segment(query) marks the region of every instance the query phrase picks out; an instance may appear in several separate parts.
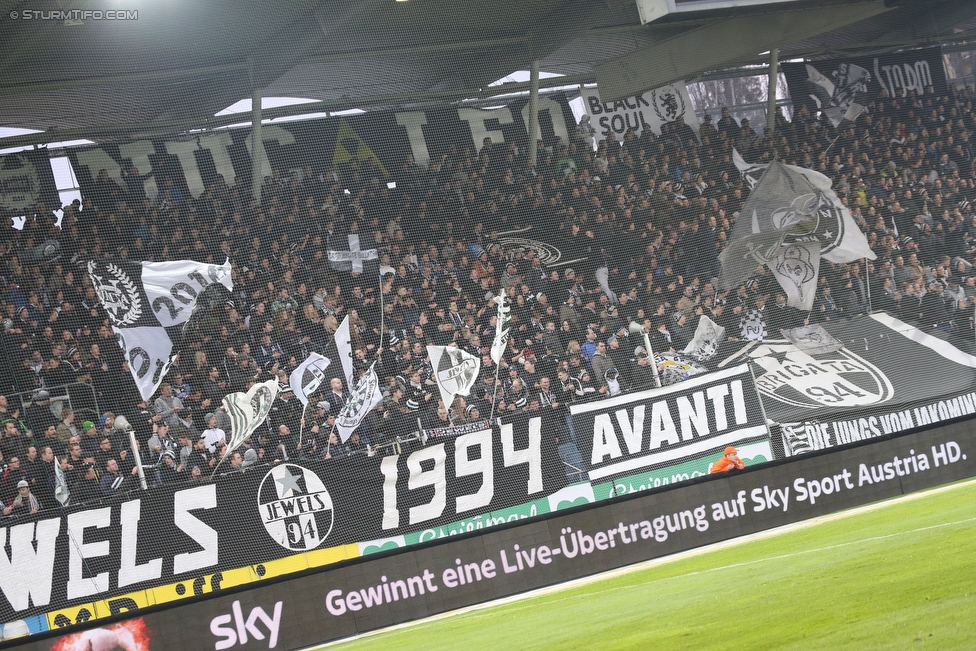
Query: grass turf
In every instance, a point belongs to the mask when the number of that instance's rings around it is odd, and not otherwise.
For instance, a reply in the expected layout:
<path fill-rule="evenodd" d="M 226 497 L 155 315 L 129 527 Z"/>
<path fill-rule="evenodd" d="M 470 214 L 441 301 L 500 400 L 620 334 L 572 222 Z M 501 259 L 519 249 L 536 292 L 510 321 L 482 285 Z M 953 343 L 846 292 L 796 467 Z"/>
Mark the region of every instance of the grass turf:
<path fill-rule="evenodd" d="M 732 649 L 976 649 L 976 482 L 967 484 L 778 535 L 700 554 L 584 586 L 419 624 L 328 648 L 354 651 L 386 649 L 428 651 L 463 648 L 478 649 Z"/>

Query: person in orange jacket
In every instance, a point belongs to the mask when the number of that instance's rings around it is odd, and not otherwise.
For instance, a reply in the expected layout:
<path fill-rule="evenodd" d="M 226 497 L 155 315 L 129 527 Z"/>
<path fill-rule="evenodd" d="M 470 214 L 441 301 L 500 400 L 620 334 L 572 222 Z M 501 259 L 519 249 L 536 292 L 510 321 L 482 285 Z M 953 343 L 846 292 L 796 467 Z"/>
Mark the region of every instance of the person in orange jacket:
<path fill-rule="evenodd" d="M 710 474 L 728 472 L 737 470 L 741 470 L 745 468 L 745 463 L 739 458 L 735 447 L 729 446 L 724 450 L 724 456 L 711 465 Z"/>

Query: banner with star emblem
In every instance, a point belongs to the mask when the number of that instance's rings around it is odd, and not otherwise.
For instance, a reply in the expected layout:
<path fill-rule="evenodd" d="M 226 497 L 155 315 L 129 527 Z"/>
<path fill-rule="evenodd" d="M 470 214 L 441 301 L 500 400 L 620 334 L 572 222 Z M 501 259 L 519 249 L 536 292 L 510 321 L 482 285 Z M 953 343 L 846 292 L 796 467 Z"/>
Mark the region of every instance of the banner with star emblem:
<path fill-rule="evenodd" d="M 190 318 L 198 296 L 212 283 L 220 283 L 229 290 L 233 288 L 230 261 L 217 265 L 188 261 L 150 263 L 108 258 L 88 261 L 87 270 L 97 295 L 109 318 L 140 395 L 147 400 L 154 394 L 178 350 L 173 350 L 181 344 L 180 327 Z"/>
<path fill-rule="evenodd" d="M 783 337 L 752 342 L 716 364 L 719 369 L 748 360 L 768 418 L 781 426 L 786 454 L 797 454 L 898 432 L 976 413 L 976 357 L 887 314 L 879 313 L 783 331 Z"/>

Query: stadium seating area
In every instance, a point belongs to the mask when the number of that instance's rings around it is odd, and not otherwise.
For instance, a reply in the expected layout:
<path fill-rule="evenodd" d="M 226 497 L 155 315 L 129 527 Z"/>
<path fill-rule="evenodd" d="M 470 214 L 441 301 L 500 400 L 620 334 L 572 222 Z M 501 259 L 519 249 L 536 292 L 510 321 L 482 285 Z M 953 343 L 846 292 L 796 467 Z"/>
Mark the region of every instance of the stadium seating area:
<path fill-rule="evenodd" d="M 286 386 L 290 372 L 313 351 L 325 351 L 340 321 L 349 314 L 358 373 L 377 360 L 385 397 L 345 445 L 334 436 L 334 419 L 351 395 L 339 371 L 305 411 L 290 391 L 280 395 L 265 426 L 221 464 L 217 475 L 289 459 L 340 459 L 353 454 L 386 454 L 416 430 L 483 421 L 489 414 L 525 410 L 567 410 L 568 405 L 653 386 L 653 361 L 627 327 L 634 321 L 648 328 L 654 353 L 685 348 L 703 314 L 725 328 L 730 338 L 776 335 L 778 330 L 882 310 L 946 338 L 972 342 L 976 284 L 976 115 L 972 90 L 949 96 L 878 98 L 852 127 L 840 131 L 802 108 L 789 120 L 778 112 L 774 134 L 760 134 L 726 114 L 714 125 L 706 118 L 698 135 L 683 125 L 589 148 L 579 132 L 568 142 L 545 143 L 535 170 L 528 167 L 524 143 L 485 144 L 477 151 L 454 147 L 435 156 L 426 168 L 406 158 L 389 189 L 367 163 L 332 170 L 330 160 L 302 171 L 277 170 L 265 180 L 259 205 L 235 179 L 222 179 L 193 199 L 162 181 L 160 197 L 144 197 L 139 182 L 120 187 L 103 174 L 81 204 L 65 206 L 60 227 L 50 206 L 39 206 L 22 231 L 5 229 L 0 258 L 3 361 L 0 365 L 0 501 L 11 508 L 24 480 L 35 501 L 20 499 L 8 516 L 58 506 L 55 463 L 63 469 L 73 504 L 136 488 L 136 464 L 144 466 L 149 484 L 211 481 L 231 422 L 219 405 L 226 394 L 275 377 Z M 868 264 L 821 264 L 817 299 L 810 313 L 789 307 L 774 277 L 763 269 L 736 290 L 717 291 L 718 259 L 751 186 L 733 165 L 733 149 L 752 163 L 774 160 L 815 169 L 830 177 L 879 259 Z M 111 256 L 140 261 L 189 260 L 233 264 L 233 301 L 211 317 L 182 352 L 154 401 L 141 401 L 84 266 L 86 260 Z M 441 404 L 424 345 L 453 343 L 482 358 L 481 377 L 470 397 Z M 327 252 L 351 230 L 381 251 L 378 267 L 355 273 L 332 269 Z M 512 335 L 498 373 L 488 353 L 497 326 L 491 298 L 503 287 L 512 301 Z M 504 234 L 532 227 L 532 237 L 559 249 L 565 264 L 549 268 L 533 249 L 504 241 Z M 49 238 L 60 241 L 60 257 L 42 262 L 24 255 Z M 119 417 L 124 415 L 139 440 L 141 460 L 135 460 Z M 551 435 L 573 448 L 571 420 Z"/>

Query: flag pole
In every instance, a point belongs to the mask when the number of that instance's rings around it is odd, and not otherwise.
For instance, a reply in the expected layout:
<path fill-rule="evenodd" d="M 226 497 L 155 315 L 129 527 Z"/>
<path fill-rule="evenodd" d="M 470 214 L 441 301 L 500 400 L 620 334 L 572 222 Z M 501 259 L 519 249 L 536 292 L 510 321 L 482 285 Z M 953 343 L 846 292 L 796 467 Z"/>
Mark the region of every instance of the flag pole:
<path fill-rule="evenodd" d="M 327 453 L 326 451 L 327 458 L 330 454 L 331 448 L 331 441 L 332 435 L 335 431 L 336 426 L 334 422 L 329 434 L 328 438 L 327 447 Z"/>
<path fill-rule="evenodd" d="M 867 294 L 868 310 L 868 314 L 872 314 L 872 303 L 870 281 L 870 276 L 869 263 L 866 257 L 864 258 L 865 272 L 865 279 Z"/>
<path fill-rule="evenodd" d="M 496 367 L 495 372 L 495 381 L 492 388 L 493 393 L 492 396 L 492 406 L 489 421 L 492 421 L 497 401 L 496 399 L 497 393 L 497 388 L 499 380 L 499 376 L 500 362 L 495 364 Z"/>
<path fill-rule="evenodd" d="M 305 423 L 305 419 L 307 412 L 308 407 L 308 403 L 306 403 L 303 409 L 302 415 L 300 421 L 300 428 L 298 445 L 298 449 L 301 450 L 301 448 L 303 437 L 303 431 Z"/>

